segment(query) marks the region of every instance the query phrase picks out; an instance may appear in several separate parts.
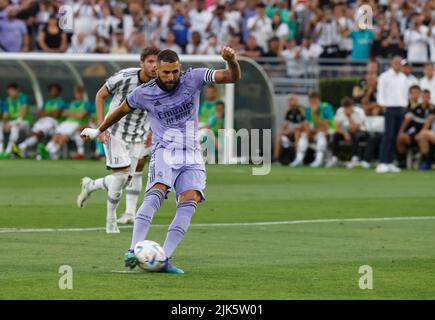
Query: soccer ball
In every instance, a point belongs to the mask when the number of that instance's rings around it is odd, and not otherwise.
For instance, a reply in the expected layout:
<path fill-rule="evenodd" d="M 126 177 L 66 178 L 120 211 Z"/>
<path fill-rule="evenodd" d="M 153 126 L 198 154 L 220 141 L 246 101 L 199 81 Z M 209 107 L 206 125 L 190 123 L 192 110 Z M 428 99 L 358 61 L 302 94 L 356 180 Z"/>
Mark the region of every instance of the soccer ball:
<path fill-rule="evenodd" d="M 144 270 L 152 272 L 156 272 L 161 271 L 164 267 L 166 259 L 166 255 L 161 246 L 157 243 L 153 241 L 148 240 L 144 240 L 139 242 L 135 245 L 134 252 L 139 261 L 139 267 Z"/>

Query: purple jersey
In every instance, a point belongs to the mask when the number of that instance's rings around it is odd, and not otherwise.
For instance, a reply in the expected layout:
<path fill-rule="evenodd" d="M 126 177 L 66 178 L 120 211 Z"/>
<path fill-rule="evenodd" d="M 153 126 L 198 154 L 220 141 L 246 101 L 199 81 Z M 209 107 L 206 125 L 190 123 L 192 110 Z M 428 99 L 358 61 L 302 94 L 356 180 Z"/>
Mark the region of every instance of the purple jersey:
<path fill-rule="evenodd" d="M 171 91 L 167 91 L 159 85 L 158 81 L 155 79 L 134 89 L 127 97 L 126 101 L 130 108 L 137 109 L 146 110 L 150 119 L 150 124 L 153 135 L 153 145 L 158 148 L 171 146 L 171 148 L 178 148 L 192 150 L 197 149 L 200 144 L 198 138 L 198 118 L 200 94 L 202 87 L 206 84 L 214 83 L 214 77 L 215 71 L 207 68 L 199 68 L 193 69 L 191 68 L 181 73 L 179 83 L 175 89 Z"/>

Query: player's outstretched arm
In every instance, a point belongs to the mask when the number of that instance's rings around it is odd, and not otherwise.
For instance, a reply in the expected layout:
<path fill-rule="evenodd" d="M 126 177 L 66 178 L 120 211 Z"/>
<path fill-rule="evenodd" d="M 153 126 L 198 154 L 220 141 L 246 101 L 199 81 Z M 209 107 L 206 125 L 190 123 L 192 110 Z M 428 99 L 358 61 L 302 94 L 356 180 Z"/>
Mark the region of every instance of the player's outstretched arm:
<path fill-rule="evenodd" d="M 125 100 L 119 107 L 109 114 L 103 122 L 98 129 L 87 128 L 82 131 L 80 136 L 84 140 L 91 140 L 97 137 L 111 126 L 117 122 L 126 115 L 134 111 L 133 109 L 129 107 Z"/>
<path fill-rule="evenodd" d="M 219 84 L 232 83 L 238 82 L 241 78 L 241 73 L 240 66 L 238 62 L 236 52 L 232 48 L 228 47 L 224 47 L 221 52 L 221 55 L 224 60 L 227 61 L 228 65 L 227 69 L 221 70 L 216 70 L 215 75 L 215 82 Z"/>

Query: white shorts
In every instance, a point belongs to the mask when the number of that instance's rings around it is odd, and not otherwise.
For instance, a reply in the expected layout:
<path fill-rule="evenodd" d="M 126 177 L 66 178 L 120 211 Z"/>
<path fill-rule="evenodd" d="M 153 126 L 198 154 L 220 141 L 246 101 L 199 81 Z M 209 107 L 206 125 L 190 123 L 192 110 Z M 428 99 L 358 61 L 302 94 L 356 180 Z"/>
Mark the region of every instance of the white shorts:
<path fill-rule="evenodd" d="M 106 165 L 108 169 L 116 169 L 129 168 L 129 174 L 131 175 L 135 172 L 138 161 L 144 157 L 150 154 L 150 148 L 145 148 L 144 142 L 136 142 L 128 143 L 117 137 L 108 133 L 106 141 L 103 146 L 106 156 Z"/>
<path fill-rule="evenodd" d="M 58 124 L 57 120 L 51 117 L 44 117 L 35 122 L 35 123 L 32 128 L 32 132 L 35 133 L 41 132 L 45 135 L 48 136 L 53 135 L 57 128 Z"/>
<path fill-rule="evenodd" d="M 69 121 L 67 121 L 60 124 L 55 131 L 56 134 L 65 135 L 71 137 L 76 131 L 80 125 L 78 124 L 80 123 Z"/>

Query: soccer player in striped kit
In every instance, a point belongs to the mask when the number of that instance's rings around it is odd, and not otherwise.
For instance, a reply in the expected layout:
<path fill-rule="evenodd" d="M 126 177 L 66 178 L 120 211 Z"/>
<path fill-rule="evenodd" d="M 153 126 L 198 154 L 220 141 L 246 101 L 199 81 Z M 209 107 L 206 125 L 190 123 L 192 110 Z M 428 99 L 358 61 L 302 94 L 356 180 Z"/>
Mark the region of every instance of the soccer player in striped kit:
<path fill-rule="evenodd" d="M 108 192 L 107 205 L 106 233 L 119 233 L 117 222 L 122 224 L 133 223 L 138 199 L 142 186 L 142 173 L 146 156 L 150 153 L 151 136 L 147 111 L 137 109 L 126 116 L 98 138 L 104 145 L 106 156 L 106 167 L 112 170 L 112 174 L 94 180 L 88 177 L 82 178 L 82 189 L 77 201 L 78 207 L 82 208 L 93 191 L 103 189 Z M 121 70 L 107 80 L 98 92 L 96 98 L 97 118 L 100 125 L 104 119 L 104 102 L 109 96 L 113 96 L 108 115 L 112 113 L 125 99 L 127 95 L 137 87 L 155 78 L 157 56 L 160 51 L 157 47 L 147 47 L 142 51 L 140 59 L 141 68 L 129 68 Z M 126 210 L 120 219 L 116 220 L 116 211 L 125 185 L 127 185 L 126 192 Z"/>
<path fill-rule="evenodd" d="M 222 57 L 228 64 L 228 68 L 221 70 L 214 70 L 206 68 L 189 69 L 181 73 L 181 66 L 178 55 L 173 50 L 162 50 L 157 59 L 157 78 L 135 89 L 118 108 L 108 116 L 98 129 L 84 129 L 80 135 L 85 139 L 94 139 L 125 116 L 138 110 L 147 110 L 150 118 L 150 123 L 153 134 L 153 147 L 149 169 L 148 182 L 143 203 L 139 209 L 136 216 L 130 248 L 124 255 L 124 260 L 127 267 L 133 268 L 138 264 L 138 260 L 133 251 L 136 243 L 145 239 L 149 230 L 155 212 L 159 209 L 170 190 L 175 188 L 177 204 L 175 217 L 169 227 L 163 248 L 167 256 L 164 271 L 171 273 L 184 273 L 184 271 L 172 265 L 169 259 L 183 238 L 187 231 L 198 204 L 204 200 L 204 191 L 206 182 L 205 165 L 202 157 L 198 133 L 198 117 L 200 92 L 204 85 L 214 83 L 234 83 L 240 80 L 241 76 L 240 68 L 235 51 L 229 47 L 224 47 L 221 52 Z"/>

